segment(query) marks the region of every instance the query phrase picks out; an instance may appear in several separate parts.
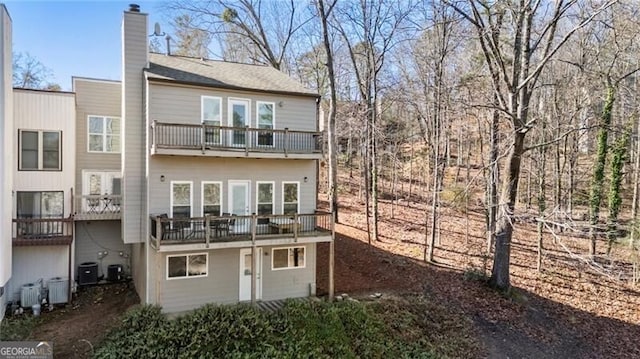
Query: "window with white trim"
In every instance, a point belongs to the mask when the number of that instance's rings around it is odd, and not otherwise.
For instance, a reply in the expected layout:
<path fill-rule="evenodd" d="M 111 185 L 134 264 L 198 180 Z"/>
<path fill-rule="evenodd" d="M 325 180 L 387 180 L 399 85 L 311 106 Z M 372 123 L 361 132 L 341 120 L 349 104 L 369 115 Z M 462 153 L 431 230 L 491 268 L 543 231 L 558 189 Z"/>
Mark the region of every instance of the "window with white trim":
<path fill-rule="evenodd" d="M 256 184 L 257 189 L 256 191 L 257 195 L 256 212 L 259 215 L 270 215 L 274 214 L 274 207 L 273 203 L 274 195 L 273 196 L 274 182 L 272 181 L 267 182 L 265 181 L 257 181 Z M 258 224 L 269 224 L 269 218 L 262 218 L 258 220 Z"/>
<path fill-rule="evenodd" d="M 192 182 L 188 181 L 171 181 L 171 218 L 188 218 L 192 217 Z"/>
<path fill-rule="evenodd" d="M 209 126 L 221 126 L 222 106 L 222 99 L 219 97 L 205 96 L 201 96 L 201 119 L 203 124 Z M 205 141 L 210 144 L 220 144 L 220 129 L 216 128 L 206 128 L 205 135 Z"/>
<path fill-rule="evenodd" d="M 297 247 L 273 248 L 272 251 L 272 270 L 286 269 L 299 268 L 304 268 L 306 263 L 305 258 L 305 247 L 301 246 Z"/>
<path fill-rule="evenodd" d="M 61 170 L 61 131 L 24 130 L 19 130 L 19 145 L 20 149 L 19 164 L 19 170 Z"/>
<path fill-rule="evenodd" d="M 282 188 L 283 188 L 282 198 L 283 208 L 283 214 L 294 214 L 299 213 L 299 182 L 283 182 Z"/>
<path fill-rule="evenodd" d="M 167 256 L 167 279 L 189 278 L 198 277 L 206 277 L 208 270 L 208 253 L 196 253 L 198 254 L 178 255 L 173 255 Z"/>
<path fill-rule="evenodd" d="M 222 207 L 221 203 L 222 183 L 220 182 L 216 182 L 202 181 L 202 215 L 220 216 Z"/>
<path fill-rule="evenodd" d="M 275 104 L 271 102 L 265 102 L 257 101 L 257 129 L 266 129 L 269 131 L 262 131 L 258 132 L 258 145 L 265 146 L 273 146 L 273 133 L 275 118 Z"/>
<path fill-rule="evenodd" d="M 88 116 L 88 152 L 120 153 L 120 137 L 121 131 L 120 122 L 120 118 L 104 116 Z"/>

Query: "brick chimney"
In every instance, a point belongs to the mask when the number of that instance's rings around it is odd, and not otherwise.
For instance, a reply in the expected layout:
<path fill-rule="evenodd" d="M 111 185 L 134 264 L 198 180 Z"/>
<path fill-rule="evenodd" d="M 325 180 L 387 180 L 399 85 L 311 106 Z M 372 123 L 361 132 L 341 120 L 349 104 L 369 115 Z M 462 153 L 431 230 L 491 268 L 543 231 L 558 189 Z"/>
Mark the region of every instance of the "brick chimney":
<path fill-rule="evenodd" d="M 122 209 L 122 233 L 124 243 L 134 243 L 145 242 L 146 237 L 143 217 L 145 216 L 146 190 L 145 180 L 146 176 L 146 137 L 145 88 L 143 72 L 144 68 L 148 67 L 148 15 L 140 12 L 140 7 L 135 4 L 131 4 L 128 11 L 124 11 L 122 29 L 122 112 L 121 117 L 122 129 L 121 167 L 123 176 L 122 183 L 123 204 Z"/>

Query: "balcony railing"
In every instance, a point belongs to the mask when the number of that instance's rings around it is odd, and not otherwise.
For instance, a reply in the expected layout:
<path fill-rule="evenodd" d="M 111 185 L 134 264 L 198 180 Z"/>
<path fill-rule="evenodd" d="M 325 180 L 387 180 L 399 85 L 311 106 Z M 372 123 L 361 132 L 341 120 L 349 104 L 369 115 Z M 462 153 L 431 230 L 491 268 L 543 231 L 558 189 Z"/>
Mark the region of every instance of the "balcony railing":
<path fill-rule="evenodd" d="M 121 219 L 121 209 L 122 195 L 117 195 L 106 194 L 104 195 L 88 195 L 76 196 L 74 199 L 74 207 L 75 211 L 74 218 L 77 220 L 88 220 L 111 219 Z"/>
<path fill-rule="evenodd" d="M 213 243 L 222 242 L 247 241 L 258 241 L 266 239 L 292 238 L 296 240 L 303 237 L 331 236 L 333 228 L 332 214 L 325 212 L 317 212 L 313 214 L 273 215 L 227 216 L 185 217 L 169 218 L 165 215 L 150 216 L 150 230 L 151 238 L 158 249 L 160 245 L 173 244 Z"/>
<path fill-rule="evenodd" d="M 66 244 L 71 243 L 73 236 L 73 218 L 21 218 L 19 219 L 13 219 L 13 241 L 15 245 L 33 245 Z"/>
<path fill-rule="evenodd" d="M 284 154 L 286 156 L 290 154 L 321 154 L 323 149 L 322 145 L 323 141 L 322 132 L 302 131 L 283 129 L 262 129 L 246 127 L 232 127 L 208 125 L 165 123 L 154 121 L 152 125 L 152 146 L 154 150 L 161 149 L 173 149 L 200 150 L 204 154 L 207 150 L 216 151 L 228 151 L 243 152 L 247 155 L 252 152 Z"/>

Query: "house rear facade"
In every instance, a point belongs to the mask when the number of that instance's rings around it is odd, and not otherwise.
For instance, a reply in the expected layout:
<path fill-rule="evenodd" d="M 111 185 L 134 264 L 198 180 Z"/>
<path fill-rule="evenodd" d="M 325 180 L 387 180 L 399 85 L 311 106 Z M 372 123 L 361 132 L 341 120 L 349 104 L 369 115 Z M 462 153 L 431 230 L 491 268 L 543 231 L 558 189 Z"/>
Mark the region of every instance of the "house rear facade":
<path fill-rule="evenodd" d="M 0 238 L 2 262 L 0 274 L 4 303 L 20 301 L 23 286 L 42 279 L 45 287 L 49 277 L 70 278 L 68 290 L 105 281 L 132 280 L 143 303 L 159 304 L 168 312 L 186 311 L 208 303 L 250 302 L 316 295 L 317 243 L 330 243 L 328 295 L 332 295 L 333 215 L 318 210 L 317 193 L 319 162 L 323 155 L 323 134 L 318 127 L 318 96 L 284 74 L 268 67 L 148 53 L 148 17 L 133 5 L 122 17 L 122 81 L 73 78 L 73 91 L 69 93 L 12 89 L 4 77 L 1 96 L 13 105 L 12 111 L 3 111 L 4 145 L 14 153 L 13 163 L 0 162 L 10 175 L 3 184 L 14 195 L 7 200 L 13 232 Z M 39 122 L 38 106 L 59 112 L 60 120 Z M 53 145 L 57 132 L 59 164 L 55 169 Z M 7 35 L 5 12 L 2 18 L 4 39 Z M 25 171 L 24 162 L 37 168 Z M 7 257 L 12 265 L 4 269 Z"/>

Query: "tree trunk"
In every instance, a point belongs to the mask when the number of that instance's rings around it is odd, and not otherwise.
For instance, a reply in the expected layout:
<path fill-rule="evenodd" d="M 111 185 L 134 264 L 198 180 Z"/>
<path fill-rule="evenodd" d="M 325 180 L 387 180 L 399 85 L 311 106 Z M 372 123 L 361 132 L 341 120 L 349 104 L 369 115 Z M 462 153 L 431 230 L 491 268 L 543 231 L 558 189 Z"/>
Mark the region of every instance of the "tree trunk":
<path fill-rule="evenodd" d="M 590 199 L 590 236 L 591 240 L 590 255 L 595 257 L 596 251 L 596 242 L 598 234 L 597 226 L 599 221 L 599 214 L 602 198 L 602 194 L 604 179 L 604 173 L 606 158 L 608 150 L 608 133 L 612 118 L 612 110 L 615 99 L 615 90 L 610 84 L 607 89 L 607 96 L 603 108 L 603 112 L 600 120 L 597 147 L 597 154 L 591 188 Z"/>
<path fill-rule="evenodd" d="M 607 220 L 607 255 L 610 255 L 612 245 L 618 235 L 618 229 L 617 222 L 622 200 L 620 193 L 620 189 L 623 178 L 623 166 L 626 161 L 628 144 L 631 133 L 631 126 L 628 127 L 622 135 L 615 143 L 613 150 L 611 162 L 611 178 L 608 202 L 609 210 L 609 214 Z"/>
<path fill-rule="evenodd" d="M 517 193 L 521 164 L 521 160 L 524 149 L 524 140 L 526 132 L 515 132 L 513 140 L 509 154 L 506 160 L 506 171 L 503 183 L 503 187 L 500 206 L 500 214 L 496 226 L 496 239 L 494 259 L 491 277 L 489 281 L 490 285 L 498 289 L 506 291 L 510 289 L 510 277 L 509 272 L 511 243 L 513 231 L 513 225 L 515 204 L 517 199 Z"/>

